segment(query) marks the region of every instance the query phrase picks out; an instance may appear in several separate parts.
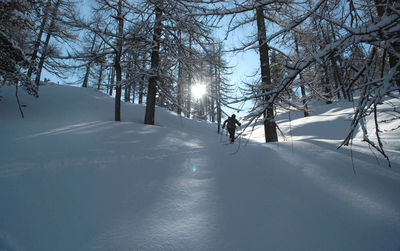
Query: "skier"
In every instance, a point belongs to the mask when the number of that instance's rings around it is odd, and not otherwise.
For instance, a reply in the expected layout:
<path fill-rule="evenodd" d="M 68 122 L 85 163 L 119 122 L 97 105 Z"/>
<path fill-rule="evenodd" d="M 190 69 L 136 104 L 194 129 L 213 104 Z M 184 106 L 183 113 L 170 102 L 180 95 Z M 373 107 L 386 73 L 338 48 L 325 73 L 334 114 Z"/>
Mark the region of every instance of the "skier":
<path fill-rule="evenodd" d="M 230 135 L 230 143 L 232 144 L 234 143 L 235 135 L 236 124 L 240 126 L 241 126 L 241 124 L 237 119 L 236 121 L 236 116 L 234 113 L 233 115 L 226 120 L 225 120 L 223 124 L 222 129 L 224 129 L 226 124 L 227 124 L 227 129 Z"/>

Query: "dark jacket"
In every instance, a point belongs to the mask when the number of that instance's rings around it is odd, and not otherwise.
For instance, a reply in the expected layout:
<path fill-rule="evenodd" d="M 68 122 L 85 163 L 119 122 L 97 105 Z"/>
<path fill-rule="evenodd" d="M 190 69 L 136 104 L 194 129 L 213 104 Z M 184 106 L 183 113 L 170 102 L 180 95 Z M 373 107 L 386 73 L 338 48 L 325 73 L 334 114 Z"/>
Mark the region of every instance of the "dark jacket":
<path fill-rule="evenodd" d="M 228 119 L 224 121 L 223 126 L 224 129 L 226 124 L 227 124 L 227 128 L 228 130 L 230 129 L 234 129 L 232 130 L 236 129 L 236 124 L 240 126 L 241 126 L 241 123 L 233 117 L 229 117 Z"/>

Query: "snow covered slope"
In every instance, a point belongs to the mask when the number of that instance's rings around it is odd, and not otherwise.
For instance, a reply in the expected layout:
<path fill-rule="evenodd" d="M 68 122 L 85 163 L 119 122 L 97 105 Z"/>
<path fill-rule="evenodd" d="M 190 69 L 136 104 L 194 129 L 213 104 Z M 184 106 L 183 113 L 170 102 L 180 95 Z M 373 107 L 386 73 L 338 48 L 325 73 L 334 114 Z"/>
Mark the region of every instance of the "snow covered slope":
<path fill-rule="evenodd" d="M 388 169 L 384 161 L 356 143 L 353 147 L 353 161 L 357 171 L 354 175 L 350 150 L 336 148 L 348 123 L 348 107 L 336 106 L 325 112 L 314 112 L 315 116 L 288 121 L 283 118 L 279 121 L 283 130 L 292 129 L 283 143 L 265 144 L 239 139 L 235 145 L 225 145 L 226 138 L 215 133 L 215 125 L 181 118 L 163 109 L 157 109 L 155 126 L 143 125 L 144 106 L 123 103 L 122 122 L 113 122 L 113 99 L 94 90 L 62 86 L 41 86 L 39 99 L 21 95 L 26 118 L 20 118 L 12 88 L 1 87 L 0 117 L 0 250 L 400 250 L 400 179 L 399 138 L 391 141 L 390 150 L 393 167 Z"/>

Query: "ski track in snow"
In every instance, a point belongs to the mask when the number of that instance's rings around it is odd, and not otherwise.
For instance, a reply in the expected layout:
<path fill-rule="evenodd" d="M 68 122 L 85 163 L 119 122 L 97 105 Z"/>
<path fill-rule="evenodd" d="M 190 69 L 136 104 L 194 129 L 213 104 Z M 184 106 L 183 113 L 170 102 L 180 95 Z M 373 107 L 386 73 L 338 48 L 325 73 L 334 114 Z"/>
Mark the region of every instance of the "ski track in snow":
<path fill-rule="evenodd" d="M 156 115 L 161 126 L 146 126 L 138 122 L 143 116 L 143 106 L 123 105 L 123 116 L 131 121 L 115 122 L 107 116 L 113 112 L 113 100 L 95 91 L 62 86 L 56 87 L 42 87 L 41 97 L 37 102 L 26 96 L 23 100 L 28 104 L 27 119 L 19 120 L 17 110 L 11 111 L 12 99 L 3 93 L 5 106 L 0 106 L 0 114 L 5 114 L 6 123 L 1 123 L 0 200 L 0 249 L 11 250 L 398 250 L 400 246 L 400 163 L 396 150 L 389 149 L 394 157 L 392 169 L 377 165 L 377 158 L 356 142 L 353 147 L 353 160 L 347 148 L 337 149 L 341 135 L 339 129 L 345 128 L 349 110 L 338 107 L 316 116 L 296 119 L 291 124 L 281 121 L 283 130 L 293 129 L 292 141 L 264 144 L 239 138 L 234 145 L 224 145 L 225 137 L 215 134 L 213 127 L 206 123 L 182 119 L 159 108 Z M 393 137 L 391 146 L 399 148 Z M 352 168 L 353 161 L 356 174 Z"/>

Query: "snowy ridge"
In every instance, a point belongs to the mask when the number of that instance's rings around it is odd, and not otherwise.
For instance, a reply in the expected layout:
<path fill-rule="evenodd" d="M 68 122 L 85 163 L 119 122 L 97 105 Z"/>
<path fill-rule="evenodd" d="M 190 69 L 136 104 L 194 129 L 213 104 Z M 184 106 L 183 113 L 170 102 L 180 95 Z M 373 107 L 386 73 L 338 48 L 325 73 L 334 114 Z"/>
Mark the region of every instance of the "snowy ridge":
<path fill-rule="evenodd" d="M 9 250 L 398 250 L 400 246 L 400 168 L 398 131 L 385 135 L 393 167 L 388 169 L 380 156 L 375 157 L 370 150 L 356 139 L 353 145 L 353 159 L 348 148 L 336 149 L 347 128 L 351 105 L 343 104 L 327 107 L 314 107 L 313 117 L 301 118 L 293 114 L 290 123 L 283 114 L 277 121 L 286 135 L 286 141 L 272 144 L 257 144 L 260 128 L 256 128 L 247 144 L 244 137 L 238 139 L 234 145 L 224 145 L 225 137 L 215 133 L 215 126 L 209 123 L 185 119 L 163 109 L 157 109 L 155 126 L 143 125 L 144 106 L 122 103 L 122 122 L 113 122 L 114 99 L 94 90 L 62 86 L 45 86 L 40 88 L 40 98 L 36 100 L 29 96 L 21 96 L 26 118 L 20 119 L 12 87 L 2 87 L 0 106 L 0 202 L 0 249 Z M 357 169 L 354 175 L 352 161 Z"/>

